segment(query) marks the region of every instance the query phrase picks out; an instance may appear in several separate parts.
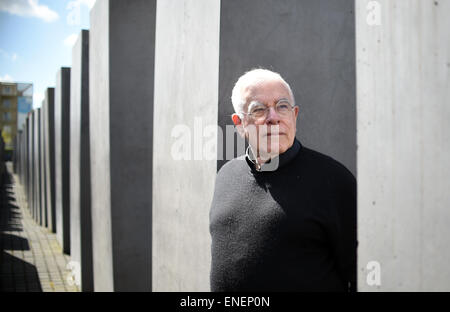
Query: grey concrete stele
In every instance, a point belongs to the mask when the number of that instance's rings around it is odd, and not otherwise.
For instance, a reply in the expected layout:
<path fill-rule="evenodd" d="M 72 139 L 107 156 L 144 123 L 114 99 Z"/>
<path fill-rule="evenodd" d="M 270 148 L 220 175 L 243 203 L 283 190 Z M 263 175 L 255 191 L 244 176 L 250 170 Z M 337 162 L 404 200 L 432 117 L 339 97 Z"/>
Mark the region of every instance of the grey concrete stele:
<path fill-rule="evenodd" d="M 158 2 L 157 14 L 155 64 L 154 140 L 153 209 L 153 291 L 209 291 L 210 251 L 210 236 L 208 231 L 209 209 L 213 194 L 217 163 L 215 155 L 210 160 L 174 160 L 171 147 L 175 139 L 171 135 L 176 126 L 184 126 L 182 133 L 190 135 L 193 141 L 194 119 L 201 120 L 204 127 L 211 125 L 216 131 L 218 113 L 219 37 L 220 1 L 203 0 L 199 1 L 185 1 L 172 0 Z M 207 140 L 213 140 L 213 147 L 217 146 L 215 131 Z M 202 136 L 203 127 L 199 127 Z M 187 144 L 192 146 L 192 141 Z"/>
<path fill-rule="evenodd" d="M 90 174 L 89 125 L 89 34 L 88 30 L 82 30 L 72 50 L 71 87 L 70 120 L 70 173 L 70 206 L 71 238 L 71 258 L 80 269 L 75 273 L 79 274 L 75 280 L 80 282 L 79 286 L 82 291 L 93 291 L 92 245 L 91 196 Z"/>
<path fill-rule="evenodd" d="M 41 204 L 41 186 L 40 147 L 40 108 L 38 108 L 33 111 L 34 119 L 34 130 L 33 128 L 34 134 L 33 138 L 34 144 L 34 152 L 33 156 L 34 174 L 33 187 L 34 197 L 33 201 L 34 213 L 34 217 L 35 221 L 39 224 L 41 223 L 41 211 L 42 213 Z"/>
<path fill-rule="evenodd" d="M 40 111 L 40 144 L 39 142 L 40 150 L 40 161 L 39 165 L 40 169 L 40 183 L 41 187 L 40 198 L 41 216 L 40 225 L 44 227 L 48 227 L 47 218 L 48 220 L 47 211 L 47 199 L 46 201 L 47 193 L 46 185 L 47 179 L 46 181 L 45 158 L 45 134 L 44 136 L 46 119 L 45 118 L 46 113 L 45 110 L 45 99 L 44 99 L 41 106 Z"/>
<path fill-rule="evenodd" d="M 57 73 L 56 77 L 55 96 L 54 114 L 55 140 L 55 202 L 56 224 L 56 230 L 57 238 L 65 254 L 70 254 L 70 165 L 69 161 L 70 145 L 70 68 L 61 68 Z"/>
<path fill-rule="evenodd" d="M 46 223 L 49 230 L 54 233 L 56 232 L 55 193 L 55 154 L 54 139 L 55 135 L 54 120 L 54 100 L 55 92 L 54 88 L 47 88 L 45 95 L 44 108 L 44 112 L 45 116 L 44 121 L 44 154 L 46 187 L 46 199 L 47 219 Z"/>
<path fill-rule="evenodd" d="M 30 134 L 29 129 L 31 120 L 30 115 L 30 113 L 28 113 L 26 118 L 25 125 L 24 134 L 25 132 L 25 140 L 24 144 L 25 146 L 24 152 L 25 151 L 24 159 L 25 167 L 24 174 L 25 172 L 25 193 L 27 200 L 28 205 L 28 209 L 30 209 L 29 204 L 30 196 L 29 189 L 30 183 L 29 185 L 30 173 L 30 166 L 29 161 L 30 145 L 29 138 Z"/>
<path fill-rule="evenodd" d="M 90 13 L 89 56 L 89 101 L 91 172 L 93 261 L 94 265 L 94 291 L 151 291 L 152 179 L 152 143 L 155 27 L 156 1 L 141 0 L 131 1 L 98 0 Z"/>
<path fill-rule="evenodd" d="M 28 204 L 28 207 L 33 218 L 35 217 L 34 210 L 34 181 L 35 177 L 34 162 L 34 130 L 34 113 L 35 112 L 31 111 L 28 116 L 29 121 L 28 126 L 28 142 L 29 146 L 28 153 L 28 165 L 29 169 L 28 190 L 28 196 L 27 200 Z"/>
<path fill-rule="evenodd" d="M 450 1 L 396 0 L 384 0 L 374 1 L 356 1 L 356 30 L 358 121 L 358 265 L 359 291 L 450 291 L 450 251 L 449 247 L 450 227 L 450 122 L 450 20 L 448 16 Z"/>

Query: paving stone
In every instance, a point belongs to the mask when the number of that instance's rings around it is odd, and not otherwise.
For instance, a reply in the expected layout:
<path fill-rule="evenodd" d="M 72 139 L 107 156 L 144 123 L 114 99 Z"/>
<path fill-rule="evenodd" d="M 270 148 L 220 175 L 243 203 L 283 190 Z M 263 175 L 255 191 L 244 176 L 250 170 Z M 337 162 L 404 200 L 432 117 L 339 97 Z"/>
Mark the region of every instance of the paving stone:
<path fill-rule="evenodd" d="M 4 186 L 12 190 L 8 197 L 9 205 L 2 205 L 0 211 L 0 220 L 7 219 L 11 221 L 9 226 L 13 225 L 20 230 L 10 231 L 4 231 L 0 222 L 0 230 L 5 236 L 9 233 L 10 239 L 1 239 L 0 248 L 9 257 L 0 259 L 0 292 L 7 292 L 28 292 L 79 291 L 78 287 L 67 286 L 66 275 L 68 271 L 65 267 L 70 260 L 70 256 L 62 253 L 61 247 L 57 241 L 56 235 L 47 229 L 40 226 L 34 221 L 27 204 L 23 186 L 19 184 L 17 176 L 12 174 L 11 163 L 7 163 L 9 177 Z M 0 198 L 2 202 L 6 199 Z"/>

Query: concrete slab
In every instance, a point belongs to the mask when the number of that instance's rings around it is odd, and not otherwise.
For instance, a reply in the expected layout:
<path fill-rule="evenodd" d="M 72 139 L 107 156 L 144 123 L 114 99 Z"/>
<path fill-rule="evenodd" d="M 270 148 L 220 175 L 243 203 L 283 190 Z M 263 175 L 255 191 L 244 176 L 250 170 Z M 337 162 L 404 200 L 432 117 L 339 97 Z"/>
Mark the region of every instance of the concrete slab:
<path fill-rule="evenodd" d="M 29 135 L 30 113 L 26 116 L 24 132 L 25 136 L 24 143 L 25 146 L 24 151 L 24 164 L 25 168 L 24 172 L 25 178 L 24 190 L 26 198 L 27 198 L 27 202 L 29 202 L 29 184 L 30 168 L 28 158 L 29 160 L 29 152 L 30 148 Z"/>
<path fill-rule="evenodd" d="M 154 73 L 154 46 L 156 1 L 139 0 L 130 2 L 98 0 L 91 11 L 89 48 L 90 116 L 92 199 L 92 225 L 94 276 L 94 290 L 99 291 L 151 291 L 151 263 L 152 145 L 153 97 Z"/>
<path fill-rule="evenodd" d="M 450 167 L 448 163 L 450 156 L 450 87 L 450 21 L 448 17 L 450 1 L 392 0 L 366 1 L 356 1 L 356 18 L 358 97 L 358 252 L 359 291 L 450 291 L 450 251 L 447 244 L 450 233 L 450 178 Z"/>
<path fill-rule="evenodd" d="M 70 165 L 69 161 L 70 145 L 70 68 L 63 68 L 58 71 L 56 76 L 54 118 L 55 124 L 55 202 L 56 224 L 56 232 L 58 240 L 62 247 L 65 254 L 70 254 Z"/>
<path fill-rule="evenodd" d="M 30 172 L 28 183 L 28 206 L 33 219 L 35 218 L 34 203 L 34 182 L 35 178 L 34 161 L 34 120 L 34 111 L 31 111 L 29 115 L 29 123 L 28 127 L 29 141 L 28 164 L 29 168 L 29 174 Z"/>
<path fill-rule="evenodd" d="M 209 291 L 210 251 L 209 212 L 214 186 L 217 164 L 214 153 L 212 159 L 204 159 L 201 147 L 199 160 L 193 160 L 194 150 L 190 152 L 191 160 L 174 160 L 172 148 L 176 138 L 172 135 L 188 135 L 191 140 L 187 143 L 191 147 L 197 139 L 194 132 L 196 121 L 200 121 L 199 140 L 204 143 L 210 142 L 213 150 L 217 149 L 219 41 L 220 1 L 185 1 L 173 0 L 158 2 L 155 66 L 155 83 L 154 136 L 153 212 L 153 291 Z M 208 137 L 202 137 L 206 126 L 213 127 Z M 176 128 L 182 129 L 177 133 Z"/>
<path fill-rule="evenodd" d="M 46 222 L 48 228 L 51 232 L 56 233 L 55 193 L 55 158 L 54 137 L 55 133 L 54 122 L 54 88 L 47 88 L 45 93 L 44 112 L 45 116 L 44 129 L 44 148 L 45 166 L 46 174 L 45 172 L 46 184 L 46 207 L 47 211 L 46 214 L 47 218 Z"/>
<path fill-rule="evenodd" d="M 82 30 L 72 50 L 71 85 L 70 122 L 71 129 L 70 134 L 70 200 L 71 244 L 71 259 L 81 266 L 75 281 L 79 282 L 78 286 L 84 291 L 93 291 L 92 245 L 91 214 L 90 170 L 89 129 L 89 34 L 88 30 Z"/>
<path fill-rule="evenodd" d="M 41 224 L 42 217 L 41 212 L 42 212 L 41 205 L 41 180 L 40 151 L 41 147 L 40 142 L 40 129 L 41 131 L 40 122 L 41 110 L 42 109 L 38 108 L 33 111 L 34 117 L 34 138 L 33 136 L 34 144 L 33 162 L 34 166 L 34 178 L 33 182 L 35 187 L 33 187 L 35 196 L 34 197 L 34 203 L 35 221 L 39 224 Z"/>
<path fill-rule="evenodd" d="M 46 185 L 45 155 L 45 134 L 44 136 L 45 128 L 45 121 L 46 123 L 45 116 L 46 115 L 45 108 L 45 98 L 42 103 L 40 114 L 40 179 L 41 191 L 40 195 L 41 217 L 40 225 L 44 227 L 48 227 L 47 218 L 47 202 L 46 198 L 47 194 Z"/>

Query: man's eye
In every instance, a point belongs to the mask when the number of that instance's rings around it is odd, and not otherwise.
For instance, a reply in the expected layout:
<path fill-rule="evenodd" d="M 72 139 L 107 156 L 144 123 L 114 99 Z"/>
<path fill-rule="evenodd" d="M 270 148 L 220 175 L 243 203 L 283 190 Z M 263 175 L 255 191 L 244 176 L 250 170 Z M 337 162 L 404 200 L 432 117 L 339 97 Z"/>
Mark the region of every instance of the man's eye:
<path fill-rule="evenodd" d="M 287 110 L 289 109 L 289 105 L 287 104 L 280 104 L 276 107 L 278 107 L 278 109 L 283 110 Z"/>
<path fill-rule="evenodd" d="M 253 115 L 255 113 L 261 113 L 265 111 L 265 108 L 256 108 L 252 110 Z"/>

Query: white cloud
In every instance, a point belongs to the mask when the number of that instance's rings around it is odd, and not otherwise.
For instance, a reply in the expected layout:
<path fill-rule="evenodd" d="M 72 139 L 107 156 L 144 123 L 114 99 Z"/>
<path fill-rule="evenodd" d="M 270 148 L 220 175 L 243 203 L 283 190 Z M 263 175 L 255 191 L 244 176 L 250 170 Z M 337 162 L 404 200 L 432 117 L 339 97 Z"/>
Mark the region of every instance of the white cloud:
<path fill-rule="evenodd" d="M 65 46 L 72 47 L 75 43 L 78 37 L 79 36 L 75 33 L 73 34 L 72 34 L 65 38 L 63 42 Z"/>
<path fill-rule="evenodd" d="M 34 17 L 39 18 L 47 22 L 52 22 L 58 19 L 59 15 L 54 11 L 49 8 L 45 5 L 40 5 L 38 0 L 0 0 L 0 11 L 4 11 L 9 13 L 15 15 L 26 17 Z"/>
<path fill-rule="evenodd" d="M 6 74 L 4 76 L 0 76 L 0 81 L 5 82 L 13 82 L 14 80 L 10 75 Z"/>
<path fill-rule="evenodd" d="M 19 56 L 15 53 L 13 53 L 11 57 L 12 61 L 16 61 L 18 57 Z"/>

